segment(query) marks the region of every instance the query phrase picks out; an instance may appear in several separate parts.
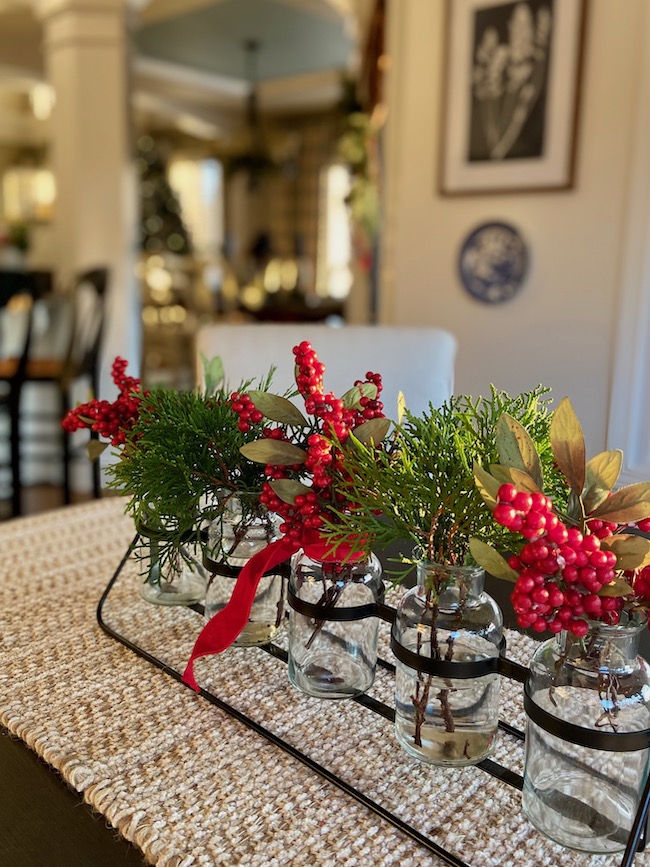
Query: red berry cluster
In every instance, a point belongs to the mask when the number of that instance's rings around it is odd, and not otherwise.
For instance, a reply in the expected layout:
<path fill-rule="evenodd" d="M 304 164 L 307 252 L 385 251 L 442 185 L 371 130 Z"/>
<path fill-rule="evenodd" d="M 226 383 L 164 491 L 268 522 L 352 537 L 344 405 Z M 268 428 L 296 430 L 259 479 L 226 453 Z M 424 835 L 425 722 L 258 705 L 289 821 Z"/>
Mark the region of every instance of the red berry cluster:
<path fill-rule="evenodd" d="M 616 556 L 612 551 L 602 550 L 600 539 L 612 534 L 618 525 L 592 519 L 587 525 L 589 532 L 584 534 L 576 527 L 567 528 L 554 512 L 551 501 L 542 494 L 519 492 L 513 484 L 504 484 L 499 488 L 497 505 L 494 511 L 495 520 L 507 528 L 522 535 L 529 541 L 523 545 L 518 555 L 510 558 L 509 565 L 519 573 L 511 598 L 519 626 L 541 632 L 547 629 L 556 633 L 566 628 L 577 636 L 584 636 L 589 629 L 587 619 L 600 620 L 612 624 L 618 621 L 624 601 L 622 597 L 599 596 L 600 589 L 615 578 Z"/>
<path fill-rule="evenodd" d="M 71 432 L 84 428 L 88 428 L 109 439 L 112 446 L 124 445 L 128 433 L 138 419 L 141 396 L 140 387 L 140 380 L 126 375 L 127 361 L 118 356 L 113 363 L 111 373 L 113 381 L 120 391 L 119 395 L 113 403 L 96 399 L 81 405 L 68 412 L 61 424 L 65 430 Z"/>
<path fill-rule="evenodd" d="M 264 416 L 255 406 L 249 395 L 244 393 L 233 392 L 230 398 L 231 407 L 235 413 L 239 416 L 238 429 L 242 432 L 249 432 L 253 424 L 257 424 L 263 420 Z"/>
<path fill-rule="evenodd" d="M 383 417 L 383 405 L 379 399 L 383 382 L 379 374 L 368 372 L 365 380 L 356 380 L 355 386 L 360 387 L 362 395 L 355 407 L 347 407 L 332 392 L 323 393 L 323 366 L 309 342 L 304 341 L 293 349 L 296 361 L 296 385 L 305 402 L 305 411 L 315 419 L 307 432 L 300 431 L 298 442 L 281 428 L 264 428 L 263 437 L 289 440 L 301 446 L 306 452 L 305 464 L 295 467 L 268 465 L 265 470 L 267 477 L 274 480 L 285 478 L 292 473 L 300 476 L 311 475 L 311 491 L 296 497 L 294 503 L 287 503 L 278 497 L 269 483 L 264 484 L 260 499 L 270 510 L 285 518 L 280 530 L 299 544 L 306 530 L 318 530 L 323 524 L 325 512 L 332 505 L 345 509 L 351 506 L 342 494 L 332 491 L 332 478 L 334 473 L 345 474 L 343 451 L 339 447 L 356 427 L 371 419 Z M 364 396 L 362 387 L 368 383 L 376 386 L 376 397 Z M 249 420 L 254 420 L 252 412 Z"/>
<path fill-rule="evenodd" d="M 633 578 L 633 587 L 635 595 L 640 601 L 647 604 L 650 603 L 650 566 L 644 566 L 635 576 L 634 574 L 624 573 L 627 578 Z"/>

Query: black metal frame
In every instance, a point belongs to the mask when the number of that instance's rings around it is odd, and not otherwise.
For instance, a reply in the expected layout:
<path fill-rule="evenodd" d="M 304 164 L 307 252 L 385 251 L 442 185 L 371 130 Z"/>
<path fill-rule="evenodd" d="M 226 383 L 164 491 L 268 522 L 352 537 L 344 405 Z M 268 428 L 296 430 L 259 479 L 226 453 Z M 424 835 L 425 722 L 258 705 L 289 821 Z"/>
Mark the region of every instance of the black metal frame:
<path fill-rule="evenodd" d="M 433 853 L 445 863 L 454 867 L 471 867 L 462 860 L 295 747 L 271 731 L 207 690 L 199 688 L 200 696 L 282 750 Z M 351 609 L 316 606 L 299 599 L 290 590 L 288 602 L 295 610 L 319 620 L 346 621 L 374 616 L 391 623 L 395 620 L 395 610 L 381 602 Z M 183 685 L 182 674 L 109 626 L 102 617 L 104 604 L 123 569 L 136 547 L 139 539 L 136 535 L 101 596 L 97 609 L 97 622 L 106 634 Z M 461 672 L 454 667 L 454 677 L 468 678 L 495 671 L 503 676 L 525 684 L 528 672 L 527 668 L 505 657 L 505 644 L 498 658 L 488 661 L 487 667 L 481 663 L 465 663 Z M 644 851 L 647 821 L 650 810 L 650 779 L 649 775 L 620 867 L 631 867 L 636 851 Z M 543 717 L 545 712 L 534 703 L 525 686 L 524 703 L 526 711 L 536 723 L 552 733 L 569 740 L 577 727 L 551 717 L 551 723 Z M 593 735 L 585 745 L 606 749 L 639 749 L 648 746 L 649 730 L 631 735 L 628 746 L 617 747 L 596 745 L 601 737 L 607 743 L 619 736 L 611 733 L 595 733 L 579 728 L 580 733 Z M 523 777 L 491 759 L 485 759 L 474 766 L 520 791 L 523 787 Z M 363 693 L 352 700 L 392 722 L 395 718 L 395 709 Z M 283 648 L 271 643 L 258 648 L 286 663 L 289 655 Z M 525 735 L 522 731 L 500 720 L 498 728 L 522 741 Z M 410 652 L 397 643 L 393 634 L 390 647 L 399 659 Z M 378 658 L 377 665 L 394 674 L 395 664 Z M 235 576 L 239 570 L 227 566 L 227 572 L 220 573 Z M 188 606 L 202 615 L 203 605 Z M 410 653 L 421 666 L 422 658 Z M 436 668 L 434 673 L 449 676 Z M 410 666 L 409 658 L 403 662 Z"/>

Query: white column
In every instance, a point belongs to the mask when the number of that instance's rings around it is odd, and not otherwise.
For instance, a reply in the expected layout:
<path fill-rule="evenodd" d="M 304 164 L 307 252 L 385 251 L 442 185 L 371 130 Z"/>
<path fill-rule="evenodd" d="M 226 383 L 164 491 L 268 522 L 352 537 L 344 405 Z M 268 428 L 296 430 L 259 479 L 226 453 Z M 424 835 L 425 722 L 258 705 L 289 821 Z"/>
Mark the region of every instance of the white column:
<path fill-rule="evenodd" d="M 138 374 L 140 362 L 140 317 L 139 294 L 134 273 L 137 242 L 137 198 L 135 170 L 132 154 L 132 130 L 128 100 L 128 60 L 127 3 L 123 0 L 36 0 L 36 10 L 43 23 L 45 64 L 48 78 L 56 93 L 56 103 L 52 119 L 52 163 L 58 185 L 54 226 L 57 275 L 65 280 L 80 269 L 106 264 L 111 272 L 102 365 L 102 397 L 112 398 L 115 392 L 109 377 L 110 364 L 117 354 L 129 359 L 129 373 Z"/>

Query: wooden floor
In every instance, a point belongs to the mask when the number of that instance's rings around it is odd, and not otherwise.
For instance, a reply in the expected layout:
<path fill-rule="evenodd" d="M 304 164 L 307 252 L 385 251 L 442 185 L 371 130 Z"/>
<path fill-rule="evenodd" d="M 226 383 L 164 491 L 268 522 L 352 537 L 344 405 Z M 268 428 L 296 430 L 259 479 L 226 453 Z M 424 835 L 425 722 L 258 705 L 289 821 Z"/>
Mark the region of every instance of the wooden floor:
<path fill-rule="evenodd" d="M 32 515 L 64 506 L 63 488 L 52 485 L 36 485 L 23 488 L 23 515 Z M 11 518 L 11 505 L 9 501 L 0 501 L 0 520 Z M 85 502 L 92 499 L 92 493 L 74 492 L 73 497 L 73 503 Z"/>

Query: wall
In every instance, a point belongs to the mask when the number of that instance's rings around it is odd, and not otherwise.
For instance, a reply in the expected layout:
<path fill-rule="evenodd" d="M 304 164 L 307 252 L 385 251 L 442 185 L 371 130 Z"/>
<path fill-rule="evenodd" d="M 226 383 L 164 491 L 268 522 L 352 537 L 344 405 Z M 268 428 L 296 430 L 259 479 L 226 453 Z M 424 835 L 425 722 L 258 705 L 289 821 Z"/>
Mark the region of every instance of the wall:
<path fill-rule="evenodd" d="M 445 3 L 440 0 L 399 0 L 390 4 L 388 48 L 394 63 L 388 80 L 389 122 L 386 134 L 386 226 L 384 231 L 382 321 L 397 324 L 429 324 L 447 328 L 458 337 L 456 393 L 485 394 L 492 383 L 513 393 L 531 388 L 540 382 L 552 387 L 556 400 L 568 393 L 585 428 L 588 455 L 605 448 L 616 330 L 617 297 L 622 277 L 629 166 L 637 93 L 636 71 L 641 55 L 647 0 L 625 0 L 625 15 L 620 0 L 589 0 L 575 186 L 571 191 L 441 198 L 436 191 L 439 149 Z M 455 276 L 460 245 L 473 226 L 492 219 L 503 219 L 516 225 L 528 242 L 532 260 L 527 282 L 514 300 L 493 307 L 471 299 Z"/>

